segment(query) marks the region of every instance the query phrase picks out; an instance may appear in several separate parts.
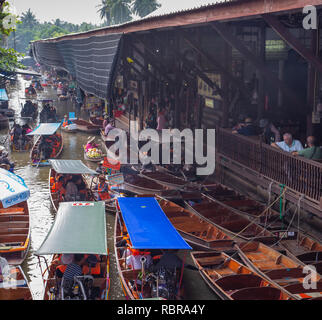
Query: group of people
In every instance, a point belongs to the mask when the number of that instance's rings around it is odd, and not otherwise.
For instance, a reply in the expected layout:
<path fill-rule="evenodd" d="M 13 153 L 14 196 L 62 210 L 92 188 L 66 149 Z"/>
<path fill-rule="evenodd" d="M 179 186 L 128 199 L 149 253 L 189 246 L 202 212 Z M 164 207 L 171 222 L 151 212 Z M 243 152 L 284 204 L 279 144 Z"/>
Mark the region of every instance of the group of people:
<path fill-rule="evenodd" d="M 86 201 L 89 199 L 89 195 L 88 190 L 85 183 L 80 175 L 58 175 L 54 178 L 52 176 L 50 182 L 52 193 L 55 194 L 59 202 L 62 201 L 66 202 L 81 201 Z"/>
<path fill-rule="evenodd" d="M 310 160 L 322 160 L 322 149 L 317 145 L 317 141 L 315 137 L 311 136 L 307 137 L 306 148 L 303 148 L 302 143 L 298 140 L 294 139 L 291 133 L 286 133 L 283 135 L 283 139 L 281 142 L 281 135 L 279 131 L 272 122 L 267 119 L 261 119 L 258 126 L 256 126 L 251 118 L 248 117 L 238 123 L 234 128 L 233 126 L 232 132 L 236 134 L 240 134 L 246 136 L 262 136 L 263 141 L 273 147 L 289 153 L 294 156 L 298 156 L 303 157 Z"/>
<path fill-rule="evenodd" d="M 27 100 L 23 107 L 21 111 L 21 117 L 25 118 L 26 117 L 34 118 L 35 114 L 36 115 L 38 108 L 37 104 L 32 103 L 30 100 Z"/>
<path fill-rule="evenodd" d="M 38 157 L 39 161 L 50 159 L 51 156 L 57 154 L 61 146 L 61 140 L 57 133 L 53 135 L 49 136 L 42 136 L 40 137 L 40 141 L 37 149 L 36 150 Z"/>
<path fill-rule="evenodd" d="M 57 121 L 57 112 L 55 107 L 54 106 L 50 106 L 50 104 L 46 103 L 43 108 L 43 109 L 40 113 L 40 122 L 43 123 L 53 123 Z"/>
<path fill-rule="evenodd" d="M 73 294 L 72 290 L 74 283 L 75 278 L 84 276 L 89 275 L 94 278 L 98 278 L 103 276 L 104 268 L 101 268 L 101 264 L 103 257 L 99 255 L 89 254 L 63 254 L 56 256 L 52 263 L 55 269 L 55 275 L 58 282 L 65 289 L 64 293 L 68 296 Z M 94 286 L 91 291 L 91 299 L 95 299 L 99 298 L 100 289 Z"/>
<path fill-rule="evenodd" d="M 28 124 L 25 124 L 21 126 L 20 124 L 15 123 L 12 128 L 10 132 L 11 142 L 15 149 L 18 150 L 25 150 L 27 145 L 29 144 L 32 139 L 32 138 L 27 135 L 28 133 L 32 132 L 32 130 Z"/>
<path fill-rule="evenodd" d="M 148 115 L 145 121 L 145 128 L 150 129 L 155 129 L 159 131 L 169 128 L 174 128 L 174 110 L 175 109 L 171 108 L 171 104 L 169 100 L 167 98 L 164 102 L 157 105 L 156 100 L 157 99 L 152 99 L 151 101 L 149 114 Z"/>

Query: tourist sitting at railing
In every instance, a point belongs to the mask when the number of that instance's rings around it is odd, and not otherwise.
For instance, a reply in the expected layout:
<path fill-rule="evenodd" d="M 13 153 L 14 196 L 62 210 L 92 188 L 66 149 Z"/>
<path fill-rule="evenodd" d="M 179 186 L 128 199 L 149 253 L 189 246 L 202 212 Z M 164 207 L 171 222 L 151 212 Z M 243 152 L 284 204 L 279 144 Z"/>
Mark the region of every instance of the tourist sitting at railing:
<path fill-rule="evenodd" d="M 262 135 L 263 139 L 266 144 L 270 144 L 274 142 L 280 142 L 281 137 L 280 134 L 280 133 L 276 127 L 267 119 L 261 119 L 259 123 L 259 126 L 262 131 Z"/>
<path fill-rule="evenodd" d="M 303 148 L 302 143 L 298 140 L 293 140 L 293 138 L 291 134 L 289 133 L 285 133 L 283 136 L 283 141 L 279 142 L 275 142 L 271 144 L 272 147 L 280 149 L 286 152 L 297 152 L 303 150 Z"/>
<path fill-rule="evenodd" d="M 307 148 L 304 149 L 299 151 L 292 152 L 293 155 L 296 156 L 301 156 L 307 159 L 312 160 L 322 160 L 322 151 L 321 147 L 316 146 L 316 140 L 314 136 L 309 136 L 307 139 Z"/>
<path fill-rule="evenodd" d="M 246 136 L 255 136 L 258 134 L 258 130 L 256 126 L 253 123 L 252 119 L 250 118 L 246 118 L 245 120 L 245 124 L 240 127 L 240 129 L 234 130 L 233 133 L 236 134 L 238 133 L 239 134 Z"/>

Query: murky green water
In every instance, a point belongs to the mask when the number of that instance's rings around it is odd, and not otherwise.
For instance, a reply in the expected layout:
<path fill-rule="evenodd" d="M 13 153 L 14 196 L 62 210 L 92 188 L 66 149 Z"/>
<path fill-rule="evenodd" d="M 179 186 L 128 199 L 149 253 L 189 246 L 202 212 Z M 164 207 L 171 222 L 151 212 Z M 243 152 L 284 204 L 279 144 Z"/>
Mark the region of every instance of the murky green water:
<path fill-rule="evenodd" d="M 23 269 L 29 280 L 34 299 L 42 299 L 44 289 L 40 270 L 37 257 L 33 254 L 40 246 L 48 232 L 54 220 L 55 216 L 54 211 L 51 205 L 48 187 L 48 182 L 49 168 L 35 168 L 30 166 L 30 162 L 29 153 L 12 153 L 11 158 L 15 163 L 15 173 L 22 177 L 25 181 L 30 190 L 31 195 L 28 201 L 30 213 L 31 233 L 31 244 L 29 254 L 23 265 Z M 197 271 L 186 270 L 183 281 L 187 299 L 218 299 L 205 284 Z M 124 297 L 117 271 L 113 245 L 114 215 L 107 215 L 107 222 L 108 245 L 111 253 L 111 266 L 110 270 L 111 284 L 110 299 L 124 299 Z M 62 159 L 79 159 L 83 160 L 83 154 L 82 147 L 89 136 L 82 133 L 71 134 L 63 132 L 64 150 L 60 157 Z M 25 87 L 29 82 L 20 79 L 15 88 L 12 88 L 10 95 L 10 107 L 16 111 L 16 115 L 20 116 L 21 104 L 25 101 L 20 97 L 24 97 L 24 91 Z M 75 111 L 71 102 L 60 102 L 56 101 L 57 113 L 60 119 L 70 111 Z M 0 131 L 0 139 L 1 143 L 6 145 L 7 150 L 10 150 L 8 143 L 7 135 L 8 130 Z M 56 92 L 52 89 L 46 89 L 42 96 L 43 98 L 57 99 Z M 87 165 L 95 169 L 97 165 L 86 162 Z M 86 112 L 82 112 L 81 117 L 87 117 Z M 187 262 L 192 264 L 192 261 L 188 258 Z"/>

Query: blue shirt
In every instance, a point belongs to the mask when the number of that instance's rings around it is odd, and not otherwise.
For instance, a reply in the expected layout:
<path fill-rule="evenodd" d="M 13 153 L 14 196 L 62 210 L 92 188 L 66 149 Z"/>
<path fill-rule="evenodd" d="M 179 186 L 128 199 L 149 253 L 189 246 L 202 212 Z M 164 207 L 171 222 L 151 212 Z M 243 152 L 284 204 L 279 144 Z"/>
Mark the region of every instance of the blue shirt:
<path fill-rule="evenodd" d="M 303 150 L 303 147 L 300 141 L 294 139 L 291 146 L 287 145 L 284 141 L 280 142 L 276 142 L 276 145 L 283 150 L 287 152 L 292 152 L 299 151 Z"/>

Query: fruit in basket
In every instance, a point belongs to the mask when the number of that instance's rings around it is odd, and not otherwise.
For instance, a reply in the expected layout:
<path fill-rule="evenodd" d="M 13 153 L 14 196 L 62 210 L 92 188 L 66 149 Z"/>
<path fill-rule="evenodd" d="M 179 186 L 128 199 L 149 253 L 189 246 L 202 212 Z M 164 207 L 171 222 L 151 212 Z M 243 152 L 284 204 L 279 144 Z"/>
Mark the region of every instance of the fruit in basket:
<path fill-rule="evenodd" d="M 94 148 L 92 149 L 91 149 L 87 152 L 87 156 L 91 158 L 101 158 L 102 154 L 101 150 Z"/>

